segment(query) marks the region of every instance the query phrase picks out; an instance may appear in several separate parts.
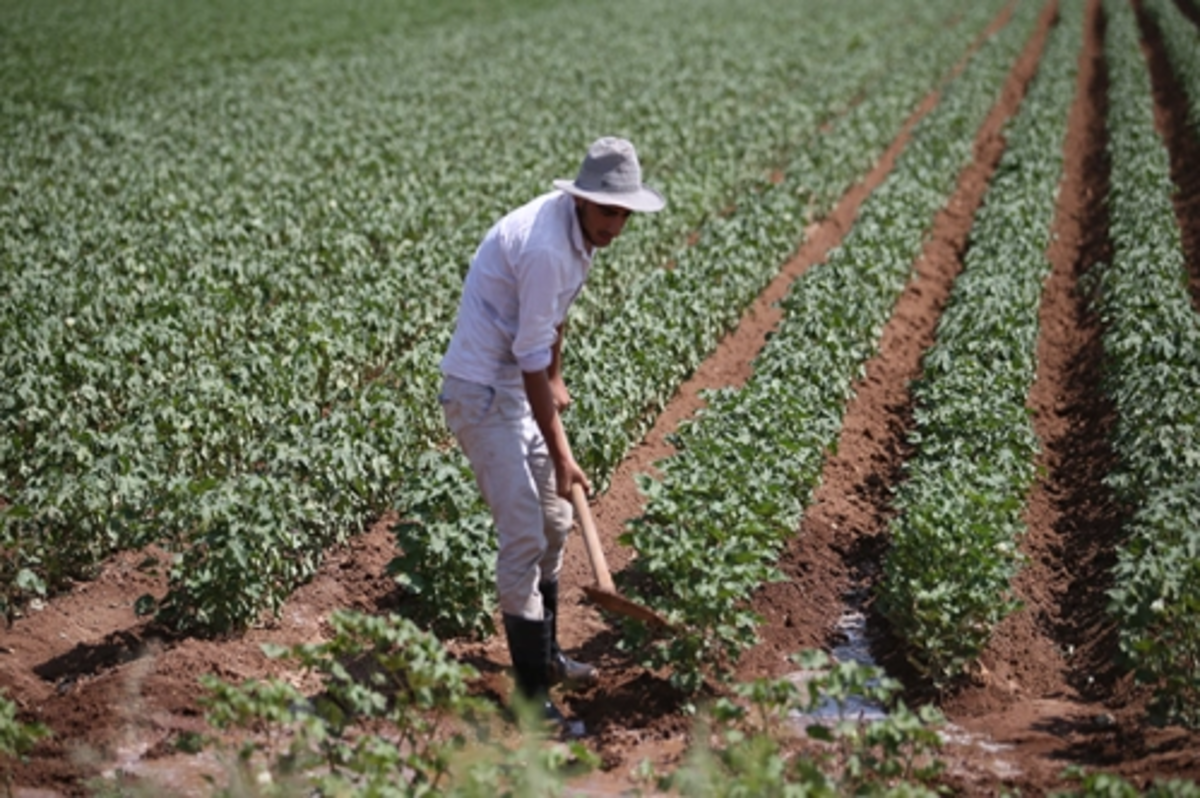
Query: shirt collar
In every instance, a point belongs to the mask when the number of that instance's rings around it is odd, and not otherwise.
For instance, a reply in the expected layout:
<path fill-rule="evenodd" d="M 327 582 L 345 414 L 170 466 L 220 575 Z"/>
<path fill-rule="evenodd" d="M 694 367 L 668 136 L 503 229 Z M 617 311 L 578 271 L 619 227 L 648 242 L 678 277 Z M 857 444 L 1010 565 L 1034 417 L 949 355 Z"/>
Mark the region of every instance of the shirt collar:
<path fill-rule="evenodd" d="M 583 260 L 586 266 L 590 266 L 594 254 L 594 250 L 590 252 L 586 246 L 573 197 L 563 191 L 562 200 L 566 207 L 569 218 L 570 236 L 571 242 L 579 255 Z"/>

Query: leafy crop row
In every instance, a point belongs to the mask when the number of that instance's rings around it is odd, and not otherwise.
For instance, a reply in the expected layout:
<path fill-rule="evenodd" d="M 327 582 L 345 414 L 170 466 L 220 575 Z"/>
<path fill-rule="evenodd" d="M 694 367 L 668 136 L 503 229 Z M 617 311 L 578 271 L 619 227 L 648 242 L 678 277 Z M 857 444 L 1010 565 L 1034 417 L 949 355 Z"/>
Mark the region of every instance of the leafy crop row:
<path fill-rule="evenodd" d="M 1038 69 L 1019 112 L 1006 129 L 1007 145 L 973 226 L 963 273 L 958 277 L 937 328 L 935 345 L 924 354 L 922 378 L 913 386 L 915 427 L 909 438 L 915 449 L 893 503 L 899 512 L 891 524 L 892 540 L 879 593 L 881 610 L 919 671 L 938 684 L 958 676 L 982 651 L 997 624 L 1018 606 L 1009 583 L 1023 559 L 1019 549 L 1027 491 L 1033 483 L 1038 442 L 1025 404 L 1037 370 L 1038 311 L 1049 263 L 1046 257 L 1061 172 L 1069 104 L 1074 96 L 1084 13 L 1080 0 L 1064 0 Z"/>
<path fill-rule="evenodd" d="M 0 127 L 39 109 L 81 113 L 110 110 L 152 94 L 173 93 L 181 83 L 217 83 L 269 61 L 292 61 L 318 54 L 322 58 L 341 57 L 377 46 L 386 46 L 399 32 L 413 38 L 445 35 L 438 27 L 467 21 L 494 24 L 516 13 L 528 13 L 552 3 L 548 0 L 361 0 L 332 5 L 326 0 L 257 1 L 213 0 L 204 3 L 163 5 L 152 0 L 129 0 L 100 7 L 89 0 L 11 0 L 4 5 L 3 46 L 0 50 L 0 81 L 8 89 L 0 100 Z"/>
<path fill-rule="evenodd" d="M 575 400 L 566 420 L 576 454 L 598 485 L 604 485 L 614 468 L 684 379 L 716 345 L 793 250 L 809 214 L 827 208 L 874 162 L 924 91 L 948 68 L 948 62 L 995 11 L 975 6 L 958 27 L 944 28 L 954 6 L 924 3 L 920 11 L 891 6 L 874 20 L 880 31 L 902 27 L 906 35 L 900 39 L 882 36 L 869 47 L 864 44 L 868 28 L 846 15 L 832 15 L 819 35 L 830 42 L 846 42 L 851 51 L 822 74 L 814 120 L 835 119 L 834 133 L 828 138 L 815 137 L 815 126 L 798 131 L 800 153 L 778 186 L 764 181 L 761 190 L 741 195 L 733 212 L 706 222 L 695 244 L 677 252 L 672 269 L 655 271 L 631 289 L 625 302 L 604 324 L 576 331 L 574 318 L 564 357 Z M 397 530 L 402 554 L 393 568 L 434 619 L 459 632 L 486 632 L 491 628 L 490 587 L 492 582 L 489 521 L 457 451 L 424 456 L 406 496 L 405 521 Z M 772 99 L 772 103 L 812 103 L 815 97 L 806 91 Z M 847 99 L 861 92 L 865 95 L 843 119 L 835 116 Z M 902 77 L 894 81 L 881 78 L 899 63 Z"/>
<path fill-rule="evenodd" d="M 757 620 L 744 604 L 756 587 L 777 575 L 773 564 L 785 539 L 794 533 L 828 451 L 835 443 L 853 383 L 878 345 L 880 332 L 908 279 L 933 215 L 952 193 L 959 171 L 971 161 L 975 131 L 992 106 L 1016 56 L 1028 38 L 1039 11 L 1032 3 L 1019 6 L 1009 24 L 984 44 L 945 91 L 937 107 L 919 123 L 890 175 L 862 206 L 858 219 L 840 247 L 795 282 L 783 303 L 785 318 L 755 363 L 754 376 L 743 389 L 708 393 L 706 409 L 677 433 L 678 454 L 662 462 L 662 481 L 641 480 L 649 501 L 644 515 L 633 521 L 624 539 L 639 550 L 628 591 L 660 611 L 676 625 L 670 636 L 648 647 L 648 663 L 672 667 L 672 680 L 686 690 L 698 689 L 706 675 L 724 676 L 730 662 L 752 641 Z M 910 97 L 920 88 L 904 85 L 902 77 L 895 87 Z M 633 628 L 628 642 L 642 644 L 641 629 Z"/>
<path fill-rule="evenodd" d="M 1186 94 L 1188 113 L 1188 121 L 1195 135 L 1200 136 L 1200 28 L 1190 22 L 1174 3 L 1164 0 L 1145 0 L 1143 5 L 1161 33 L 1166 52 L 1176 75 Z"/>
<path fill-rule="evenodd" d="M 1149 76 L 1140 51 L 1136 21 L 1127 3 L 1106 0 L 1107 33 L 1105 52 L 1110 74 L 1109 137 L 1112 262 L 1100 270 L 1098 309 L 1106 327 L 1103 338 L 1106 361 L 1105 386 L 1117 409 L 1113 445 L 1121 464 L 1108 479 L 1119 500 L 1133 509 L 1127 524 L 1128 538 L 1119 555 L 1109 606 L 1119 625 L 1121 650 L 1135 666 L 1140 679 L 1157 686 L 1161 716 L 1200 727 L 1200 507 L 1195 500 L 1200 494 L 1200 323 L 1187 289 L 1180 229 L 1172 208 L 1168 154 L 1155 129 Z"/>

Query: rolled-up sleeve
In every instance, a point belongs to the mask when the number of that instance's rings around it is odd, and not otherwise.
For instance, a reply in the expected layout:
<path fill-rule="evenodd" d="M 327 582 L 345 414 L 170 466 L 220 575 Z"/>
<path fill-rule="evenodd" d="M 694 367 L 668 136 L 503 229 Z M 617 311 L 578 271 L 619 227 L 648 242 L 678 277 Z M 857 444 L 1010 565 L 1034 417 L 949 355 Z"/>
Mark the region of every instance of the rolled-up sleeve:
<path fill-rule="evenodd" d="M 557 328 L 562 320 L 562 310 L 558 306 L 563 287 L 564 263 L 549 250 L 537 250 L 524 254 L 517 276 L 519 303 L 518 329 L 513 342 L 513 353 L 522 372 L 535 372 L 547 368 L 551 362 L 553 345 L 557 335 Z"/>

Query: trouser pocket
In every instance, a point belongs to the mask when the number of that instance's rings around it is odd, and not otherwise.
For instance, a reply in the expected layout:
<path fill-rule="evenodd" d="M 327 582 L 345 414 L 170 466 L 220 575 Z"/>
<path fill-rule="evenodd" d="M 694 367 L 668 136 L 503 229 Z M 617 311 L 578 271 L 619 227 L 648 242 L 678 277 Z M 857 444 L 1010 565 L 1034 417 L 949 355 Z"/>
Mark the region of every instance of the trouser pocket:
<path fill-rule="evenodd" d="M 482 422 L 496 405 L 496 391 L 493 387 L 450 377 L 444 380 L 442 390 L 438 397 L 448 426 L 455 435 L 459 435 L 464 427 Z"/>

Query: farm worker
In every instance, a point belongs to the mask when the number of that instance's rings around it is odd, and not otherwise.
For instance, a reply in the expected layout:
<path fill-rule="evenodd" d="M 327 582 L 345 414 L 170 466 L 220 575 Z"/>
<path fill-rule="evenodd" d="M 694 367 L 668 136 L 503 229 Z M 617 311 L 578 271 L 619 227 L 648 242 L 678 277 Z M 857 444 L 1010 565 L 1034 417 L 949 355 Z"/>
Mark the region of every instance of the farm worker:
<path fill-rule="evenodd" d="M 578 482 L 590 493 L 590 481 L 575 460 L 559 415 L 571 401 L 561 370 L 561 353 L 568 310 L 582 289 L 595 252 L 616 240 L 633 211 L 656 212 L 666 205 L 661 193 L 644 185 L 635 148 L 624 138 L 602 137 L 590 146 L 574 180 L 553 180 L 555 189 L 506 214 L 488 231 L 474 255 L 465 279 L 454 334 L 441 364 L 443 383 L 440 399 L 448 425 L 468 459 L 482 495 L 490 509 L 498 537 L 497 588 L 518 694 L 538 704 L 548 720 L 563 724 L 564 718 L 549 698 L 549 687 L 560 683 L 569 688 L 596 683 L 596 669 L 567 657 L 557 643 L 556 620 L 564 543 L 572 525 L 571 485 Z"/>

